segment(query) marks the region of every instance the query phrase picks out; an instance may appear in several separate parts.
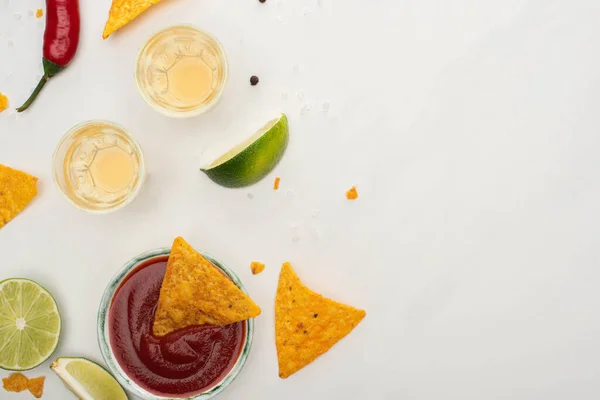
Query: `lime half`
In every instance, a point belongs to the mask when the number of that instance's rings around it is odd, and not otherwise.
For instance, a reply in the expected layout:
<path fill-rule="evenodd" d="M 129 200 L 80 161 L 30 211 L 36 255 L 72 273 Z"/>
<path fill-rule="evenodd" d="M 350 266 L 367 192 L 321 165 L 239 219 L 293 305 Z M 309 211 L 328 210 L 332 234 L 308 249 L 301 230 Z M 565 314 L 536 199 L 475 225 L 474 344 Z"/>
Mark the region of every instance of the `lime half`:
<path fill-rule="evenodd" d="M 273 119 L 246 141 L 232 149 L 202 170 L 213 181 L 225 187 L 237 188 L 251 185 L 258 182 L 274 169 L 281 159 L 288 145 L 289 135 L 288 119 L 284 114 L 280 114 L 277 118 Z"/>
<path fill-rule="evenodd" d="M 50 367 L 59 377 L 67 387 L 70 390 L 81 400 L 127 400 L 127 395 L 114 377 L 98 364 L 84 358 L 61 357 L 54 361 Z"/>
<path fill-rule="evenodd" d="M 61 328 L 61 320 L 57 305 L 50 293 L 37 283 L 26 279 L 9 279 L 0 282 L 0 368 L 19 371 L 31 369 L 41 364 L 48 359 L 57 347 Z"/>

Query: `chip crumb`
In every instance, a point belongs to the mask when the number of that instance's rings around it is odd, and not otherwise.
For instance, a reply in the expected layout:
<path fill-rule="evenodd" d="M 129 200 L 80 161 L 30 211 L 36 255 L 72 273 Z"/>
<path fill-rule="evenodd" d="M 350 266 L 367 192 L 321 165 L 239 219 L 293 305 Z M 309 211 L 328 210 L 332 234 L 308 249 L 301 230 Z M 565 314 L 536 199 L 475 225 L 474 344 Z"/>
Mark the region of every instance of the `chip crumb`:
<path fill-rule="evenodd" d="M 34 378 L 28 380 L 27 385 L 27 389 L 32 393 L 34 397 L 38 398 L 42 398 L 43 392 L 45 379 L 44 375 L 40 377 Z"/>
<path fill-rule="evenodd" d="M 352 188 L 346 192 L 346 198 L 349 200 L 355 200 L 358 198 L 358 194 L 357 190 L 355 186 L 352 186 Z"/>
<path fill-rule="evenodd" d="M 7 107 L 8 109 L 8 99 L 4 94 L 0 93 L 0 112 L 4 111 Z"/>
<path fill-rule="evenodd" d="M 27 389 L 28 380 L 25 376 L 20 373 L 13 373 L 6 378 L 2 378 L 3 386 L 4 389 L 9 392 L 19 392 L 23 391 Z"/>
<path fill-rule="evenodd" d="M 251 270 L 253 275 L 256 275 L 264 271 L 265 267 L 265 264 L 258 262 L 257 263 L 256 261 L 251 263 Z"/>
<path fill-rule="evenodd" d="M 44 12 L 43 9 L 39 8 L 41 9 L 37 9 L 36 14 L 35 13 L 36 18 L 40 18 L 44 16 Z"/>
<path fill-rule="evenodd" d="M 274 182 L 273 187 L 274 190 L 278 190 L 279 189 L 280 181 L 280 177 L 276 177 Z"/>

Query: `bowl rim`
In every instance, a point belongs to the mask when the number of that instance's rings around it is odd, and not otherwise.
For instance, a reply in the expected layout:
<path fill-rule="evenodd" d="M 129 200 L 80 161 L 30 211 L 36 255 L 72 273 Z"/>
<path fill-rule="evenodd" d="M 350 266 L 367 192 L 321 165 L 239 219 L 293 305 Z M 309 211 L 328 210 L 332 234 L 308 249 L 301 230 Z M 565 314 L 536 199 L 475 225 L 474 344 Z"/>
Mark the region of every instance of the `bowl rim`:
<path fill-rule="evenodd" d="M 243 345 L 237 360 L 229 372 L 218 382 L 205 392 L 189 397 L 171 397 L 158 395 L 150 392 L 140 386 L 125 373 L 114 356 L 110 342 L 109 329 L 109 312 L 113 297 L 123 281 L 140 264 L 151 259 L 170 255 L 171 247 L 162 247 L 141 253 L 130 260 L 113 276 L 105 290 L 100 303 L 97 316 L 97 331 L 99 347 L 103 358 L 109 370 L 125 390 L 145 400 L 206 400 L 212 398 L 223 391 L 239 374 L 245 365 L 252 346 L 254 331 L 254 319 L 248 319 L 245 324 L 245 337 Z M 243 292 L 247 292 L 239 277 L 230 269 L 209 254 L 200 253 L 207 259 L 230 278 Z"/>

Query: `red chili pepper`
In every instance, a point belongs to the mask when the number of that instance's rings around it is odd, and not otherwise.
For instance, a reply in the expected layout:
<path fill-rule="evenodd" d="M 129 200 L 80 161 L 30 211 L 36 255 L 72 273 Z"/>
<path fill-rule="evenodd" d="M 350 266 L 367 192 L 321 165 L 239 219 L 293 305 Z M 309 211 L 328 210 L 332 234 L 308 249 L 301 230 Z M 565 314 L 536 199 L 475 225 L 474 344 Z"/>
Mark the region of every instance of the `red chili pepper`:
<path fill-rule="evenodd" d="M 78 0 L 46 0 L 46 27 L 44 35 L 44 43 L 43 60 L 44 75 L 30 97 L 17 111 L 20 112 L 25 111 L 34 101 L 48 80 L 67 67 L 74 57 L 78 47 L 80 28 L 80 20 Z"/>

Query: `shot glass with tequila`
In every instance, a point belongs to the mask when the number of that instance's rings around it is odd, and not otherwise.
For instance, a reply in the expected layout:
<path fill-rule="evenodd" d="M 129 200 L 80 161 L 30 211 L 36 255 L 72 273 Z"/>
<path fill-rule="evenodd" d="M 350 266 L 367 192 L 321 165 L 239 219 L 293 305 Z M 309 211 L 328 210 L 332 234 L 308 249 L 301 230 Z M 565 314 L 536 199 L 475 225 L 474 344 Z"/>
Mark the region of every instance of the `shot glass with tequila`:
<path fill-rule="evenodd" d="M 137 86 L 142 96 L 150 106 L 159 112 L 171 117 L 182 118 L 194 116 L 205 112 L 212 108 L 220 99 L 228 78 L 228 65 L 226 55 L 222 46 L 213 36 L 194 27 L 182 25 L 168 28 L 156 34 L 143 46 L 138 55 L 135 72 Z"/>
<path fill-rule="evenodd" d="M 60 190 L 71 204 L 80 209 L 92 213 L 109 213 L 122 208 L 131 202 L 138 195 L 145 178 L 146 172 L 142 150 L 138 144 L 124 128 L 106 121 L 88 121 L 74 127 L 66 133 L 59 143 L 55 152 L 53 162 L 54 179 Z"/>

